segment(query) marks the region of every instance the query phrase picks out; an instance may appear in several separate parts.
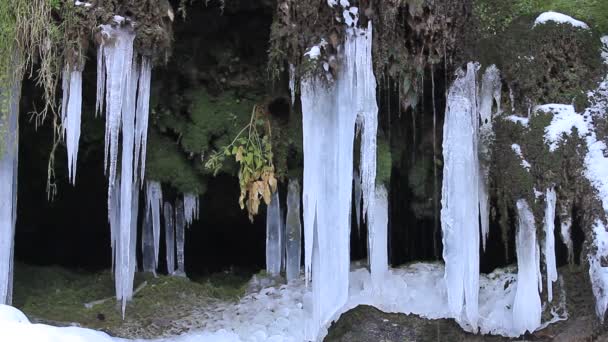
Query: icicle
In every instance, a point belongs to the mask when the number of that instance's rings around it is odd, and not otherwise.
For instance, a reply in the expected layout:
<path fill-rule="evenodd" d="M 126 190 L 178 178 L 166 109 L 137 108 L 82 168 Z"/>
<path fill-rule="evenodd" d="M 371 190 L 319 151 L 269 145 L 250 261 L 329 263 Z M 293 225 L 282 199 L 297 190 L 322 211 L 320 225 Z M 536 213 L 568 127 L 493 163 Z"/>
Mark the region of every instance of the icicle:
<path fill-rule="evenodd" d="M 289 66 L 289 86 L 291 93 L 291 103 L 293 107 L 295 103 L 296 93 L 296 77 L 295 73 L 296 73 L 295 67 L 292 63 Z"/>
<path fill-rule="evenodd" d="M 359 118 L 361 122 L 361 141 L 360 156 L 361 188 L 363 200 L 362 218 L 365 219 L 368 214 L 368 208 L 374 208 L 376 173 L 376 169 L 377 157 L 376 159 L 377 144 L 378 108 L 375 99 L 375 95 L 373 96 L 373 101 L 369 101 L 363 104 L 360 95 L 366 100 L 370 98 L 369 94 L 357 94 L 356 99 L 360 102 L 357 109 L 360 110 Z M 375 94 L 375 79 L 373 79 L 373 90 Z"/>
<path fill-rule="evenodd" d="M 81 128 L 82 94 L 82 71 L 67 65 L 63 73 L 63 98 L 61 115 L 61 119 L 64 139 L 66 143 L 67 149 L 69 179 L 72 184 L 75 184 L 78 151 Z"/>
<path fill-rule="evenodd" d="M 278 190 L 272 196 L 272 200 L 267 209 L 267 216 L 266 225 L 267 229 L 266 234 L 266 269 L 267 273 L 273 276 L 279 275 L 281 270 L 281 236 L 280 232 L 281 228 L 281 214 Z"/>
<path fill-rule="evenodd" d="M 346 302 L 349 288 L 350 246 L 350 217 L 353 185 L 352 174 L 355 123 L 358 113 L 372 113 L 376 105 L 376 95 L 371 52 L 372 40 L 372 24 L 370 20 L 367 30 L 359 29 L 349 29 L 346 34 L 344 49 L 344 58 L 336 81 L 328 87 L 325 80 L 313 76 L 302 80 L 300 89 L 302 102 L 304 149 L 304 183 L 303 194 L 305 249 L 305 273 L 307 282 L 312 278 L 312 288 L 311 301 L 305 309 L 313 314 L 306 327 L 306 339 L 315 340 L 319 331 Z"/>
<path fill-rule="evenodd" d="M 176 275 L 181 276 L 185 276 L 185 258 L 184 254 L 185 250 L 185 228 L 186 222 L 184 214 L 184 204 L 181 199 L 177 199 L 175 207 L 175 232 L 177 259 L 177 270 Z"/>
<path fill-rule="evenodd" d="M 372 283 L 375 289 L 380 289 L 385 275 L 388 271 L 388 196 L 386 188 L 382 185 L 376 186 L 374 208 L 369 208 L 373 211 L 373 215 L 367 217 L 374 217 L 368 222 L 369 236 L 369 259 Z"/>
<path fill-rule="evenodd" d="M 144 218 L 142 230 L 142 246 L 143 264 L 143 268 L 144 272 L 153 273 L 156 277 L 156 264 L 155 255 L 154 236 L 152 214 L 150 210 L 146 209 L 144 212 Z"/>
<path fill-rule="evenodd" d="M 518 266 L 517 283 L 517 287 L 513 305 L 513 326 L 516 333 L 522 334 L 526 332 L 533 332 L 541 325 L 541 304 L 538 287 L 540 269 L 537 261 L 538 249 L 534 217 L 526 201 L 522 199 L 517 202 L 518 218 L 518 225 L 516 239 L 516 250 Z"/>
<path fill-rule="evenodd" d="M 120 177 L 118 177 L 114 185 L 110 186 L 110 194 L 108 198 L 108 219 L 110 224 L 111 234 L 112 262 L 112 272 L 114 273 L 116 265 L 117 247 L 118 232 L 120 225 Z M 117 294 L 121 292 L 118 289 L 118 284 L 117 287 Z"/>
<path fill-rule="evenodd" d="M 184 205 L 185 221 L 188 226 L 192 224 L 194 220 L 198 220 L 199 216 L 199 198 L 197 194 L 189 193 L 184 195 Z"/>
<path fill-rule="evenodd" d="M 356 219 L 357 229 L 359 236 L 361 231 L 361 203 L 363 194 L 361 187 L 361 178 L 358 171 L 355 169 L 353 173 L 354 183 L 355 208 Z"/>
<path fill-rule="evenodd" d="M 169 202 L 165 202 L 164 207 L 165 234 L 166 250 L 166 255 L 167 271 L 168 275 L 173 275 L 175 271 L 175 240 L 174 217 L 174 213 L 173 206 Z"/>
<path fill-rule="evenodd" d="M 139 76 L 139 85 L 137 97 L 137 109 L 135 133 L 135 157 L 134 170 L 140 169 L 140 179 L 143 180 L 145 175 L 145 167 L 147 144 L 147 137 L 149 114 L 150 88 L 152 64 L 149 57 L 143 57 L 140 70 L 138 68 Z"/>
<path fill-rule="evenodd" d="M 548 301 L 551 302 L 553 298 L 552 283 L 557 281 L 557 271 L 555 251 L 554 226 L 556 202 L 556 194 L 554 188 L 551 188 L 546 190 L 546 203 L 544 223 L 545 236 L 544 247 L 544 251 L 547 275 L 546 276 L 548 297 Z"/>
<path fill-rule="evenodd" d="M 21 85 L 20 80 L 14 82 L 10 91 L 6 88 L 7 84 L 0 85 L 0 103 L 6 104 L 0 107 L 0 224 L 0 304 L 12 304 L 12 288 L 15 226 L 16 222 L 18 162 L 19 124 L 19 104 Z"/>
<path fill-rule="evenodd" d="M 466 75 L 461 69 L 457 78 L 449 90 L 444 127 L 443 150 L 444 158 L 441 219 L 443 235 L 443 258 L 445 262 L 445 277 L 449 309 L 457 320 L 464 319 L 476 332 L 478 320 L 479 264 L 479 201 L 478 188 L 479 182 L 478 143 L 478 121 L 476 103 L 476 72 L 479 65 L 468 63 Z M 463 317 L 463 303 L 466 317 Z"/>
<path fill-rule="evenodd" d="M 152 216 L 153 237 L 154 245 L 154 253 L 155 267 L 158 268 L 158 260 L 160 244 L 160 224 L 161 207 L 163 202 L 162 197 L 162 192 L 161 183 L 153 181 L 148 181 L 146 191 L 147 207 L 146 211 L 150 211 Z"/>
<path fill-rule="evenodd" d="M 106 68 L 105 64 L 103 44 L 100 44 L 98 48 L 97 55 L 97 76 L 96 99 L 96 103 L 95 116 L 97 116 L 103 112 L 103 107 L 105 90 L 106 74 Z"/>
<path fill-rule="evenodd" d="M 485 70 L 482 78 L 482 82 L 479 99 L 479 116 L 480 120 L 479 133 L 479 146 L 478 146 L 480 158 L 479 187 L 479 199 L 481 226 L 481 237 L 484 252 L 489 232 L 489 197 L 488 193 L 489 181 L 489 147 L 494 134 L 493 133 L 492 121 L 493 115 L 498 114 L 491 111 L 496 100 L 499 113 L 500 109 L 500 103 L 501 85 L 500 74 L 496 66 L 492 65 Z"/>
<path fill-rule="evenodd" d="M 302 238 L 300 214 L 301 195 L 299 182 L 295 179 L 291 179 L 288 186 L 287 205 L 286 228 L 286 277 L 288 282 L 299 278 L 301 261 L 301 246 Z"/>

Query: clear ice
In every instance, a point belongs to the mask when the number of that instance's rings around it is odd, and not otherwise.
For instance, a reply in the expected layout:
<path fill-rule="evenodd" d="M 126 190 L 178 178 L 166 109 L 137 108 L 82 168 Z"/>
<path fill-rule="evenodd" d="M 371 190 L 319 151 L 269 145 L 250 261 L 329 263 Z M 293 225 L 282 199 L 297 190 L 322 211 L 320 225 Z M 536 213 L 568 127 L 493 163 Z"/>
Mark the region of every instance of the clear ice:
<path fill-rule="evenodd" d="M 144 210 L 144 216 L 142 230 L 142 245 L 143 267 L 144 272 L 152 273 L 156 276 L 156 264 L 155 255 L 154 236 L 152 218 L 152 213 L 148 210 Z"/>
<path fill-rule="evenodd" d="M 279 275 L 281 270 L 282 249 L 281 248 L 281 235 L 282 225 L 280 203 L 278 189 L 272 196 L 272 202 L 267 206 L 266 235 L 266 270 L 268 274 L 275 276 Z"/>
<path fill-rule="evenodd" d="M 169 202 L 165 202 L 164 207 L 165 236 L 166 250 L 166 255 L 167 271 L 168 275 L 173 275 L 175 271 L 175 240 L 174 217 L 174 213 L 173 206 Z"/>
<path fill-rule="evenodd" d="M 388 194 L 386 188 L 382 185 L 376 186 L 374 207 L 368 209 L 373 211 L 373 221 L 368 221 L 369 247 L 369 260 L 372 283 L 375 288 L 381 288 L 382 282 L 388 271 Z"/>
<path fill-rule="evenodd" d="M 184 256 L 185 248 L 185 229 L 186 221 L 184 211 L 184 204 L 181 199 L 177 199 L 175 206 L 175 237 L 176 241 L 177 263 L 177 268 L 176 275 L 182 276 L 186 276 L 185 269 L 185 254 Z"/>
<path fill-rule="evenodd" d="M 288 282 L 298 279 L 300 274 L 301 256 L 302 229 L 300 216 L 301 198 L 300 183 L 295 179 L 291 179 L 288 186 L 287 203 L 286 230 L 286 277 Z"/>
<path fill-rule="evenodd" d="M 75 184 L 78 151 L 81 128 L 82 94 L 82 71 L 77 69 L 73 69 L 68 65 L 63 72 L 62 88 L 63 92 L 63 96 L 61 114 L 61 118 L 63 133 L 63 137 L 67 147 L 68 167 L 68 171 L 69 181 L 73 184 Z"/>
<path fill-rule="evenodd" d="M 151 213 L 151 219 L 153 231 L 153 241 L 154 253 L 155 269 L 159 268 L 158 267 L 158 263 L 160 243 L 161 210 L 162 205 L 163 201 L 162 196 L 162 188 L 160 183 L 155 181 L 148 181 L 146 191 L 146 211 Z"/>

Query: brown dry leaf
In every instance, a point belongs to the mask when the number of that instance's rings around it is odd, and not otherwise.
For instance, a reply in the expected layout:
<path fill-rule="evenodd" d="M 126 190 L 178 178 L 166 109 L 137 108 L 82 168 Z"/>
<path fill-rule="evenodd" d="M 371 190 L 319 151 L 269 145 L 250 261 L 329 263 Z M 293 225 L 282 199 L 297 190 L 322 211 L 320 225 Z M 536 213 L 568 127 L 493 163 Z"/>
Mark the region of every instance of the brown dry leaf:
<path fill-rule="evenodd" d="M 270 188 L 267 183 L 264 183 L 263 194 L 263 198 L 265 203 L 268 205 L 270 204 L 272 200 L 271 196 L 272 194 L 270 190 Z"/>
<path fill-rule="evenodd" d="M 244 151 L 243 146 L 239 146 L 236 153 L 235 159 L 237 162 L 241 162 L 243 159 L 243 153 Z"/>
<path fill-rule="evenodd" d="M 277 180 L 274 176 L 274 174 L 271 174 L 268 180 L 268 184 L 269 184 L 271 189 L 273 193 L 277 190 Z"/>

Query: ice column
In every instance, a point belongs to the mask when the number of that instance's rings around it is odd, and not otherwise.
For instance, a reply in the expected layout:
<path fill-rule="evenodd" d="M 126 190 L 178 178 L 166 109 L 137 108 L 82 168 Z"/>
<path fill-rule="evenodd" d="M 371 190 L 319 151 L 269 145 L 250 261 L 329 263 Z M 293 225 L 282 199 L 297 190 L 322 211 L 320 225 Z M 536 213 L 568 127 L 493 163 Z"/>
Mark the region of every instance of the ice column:
<path fill-rule="evenodd" d="M 185 259 L 184 255 L 185 239 L 185 227 L 186 221 L 184 213 L 184 204 L 181 199 L 177 199 L 175 207 L 175 236 L 176 240 L 177 252 L 177 270 L 176 275 L 181 276 L 185 276 Z"/>
<path fill-rule="evenodd" d="M 7 104 L 0 107 L 0 231 L 0 304 L 11 304 L 12 300 L 13 263 L 14 237 L 16 220 L 17 198 L 18 156 L 19 125 L 18 127 L 19 105 L 21 83 L 17 80 L 9 92 L 5 85 L 0 85 L 0 103 Z"/>
<path fill-rule="evenodd" d="M 539 293 L 540 274 L 539 263 L 539 249 L 536 237 L 536 233 L 534 216 L 526 201 L 522 199 L 517 202 L 518 224 L 516 239 L 516 251 L 518 264 L 517 285 L 513 306 L 513 327 L 516 333 L 534 332 L 541 325 L 541 303 Z"/>
<path fill-rule="evenodd" d="M 171 276 L 175 271 L 175 240 L 174 217 L 174 213 L 173 206 L 169 202 L 165 202 L 164 207 L 165 233 L 166 251 L 167 273 Z"/>
<path fill-rule="evenodd" d="M 478 67 L 475 63 L 469 63 L 466 72 L 459 70 L 456 81 L 449 89 L 444 127 L 443 147 L 444 165 L 443 172 L 441 221 L 443 234 L 443 258 L 445 262 L 445 277 L 449 309 L 459 322 L 466 321 L 476 332 L 478 319 L 479 263 L 479 197 L 478 192 L 479 178 L 478 145 L 478 122 L 476 103 L 476 74 Z"/>
<path fill-rule="evenodd" d="M 304 183 L 303 194 L 305 249 L 305 272 L 307 281 L 312 278 L 311 303 L 305 303 L 306 308 L 312 315 L 306 326 L 306 339 L 315 340 L 320 330 L 346 302 L 349 288 L 350 246 L 350 216 L 352 201 L 353 150 L 355 123 L 358 114 L 372 111 L 376 103 L 375 80 L 371 55 L 372 37 L 372 24 L 370 20 L 367 29 L 348 29 L 345 36 L 344 57 L 336 79 L 333 84 L 327 85 L 327 81 L 315 76 L 302 79 L 300 88 L 303 114 L 304 160 Z"/>
<path fill-rule="evenodd" d="M 300 211 L 301 195 L 299 182 L 295 179 L 291 179 L 288 186 L 287 203 L 286 230 L 286 277 L 288 282 L 298 278 L 300 274 L 301 256 L 301 228 Z"/>
<path fill-rule="evenodd" d="M 278 189 L 272 196 L 272 200 L 267 209 L 267 216 L 266 225 L 267 229 L 266 236 L 266 271 L 271 275 L 275 276 L 280 274 L 281 268 L 282 249 L 281 248 L 281 231 L 282 227 L 281 222 L 281 213 Z"/>
<path fill-rule="evenodd" d="M 555 219 L 556 202 L 557 200 L 554 188 L 551 188 L 546 190 L 546 202 L 544 222 L 545 237 L 544 244 L 544 252 L 547 276 L 546 274 L 548 301 L 551 302 L 553 298 L 553 288 L 552 283 L 557 281 L 558 276 L 557 271 L 555 249 L 554 225 Z"/>
<path fill-rule="evenodd" d="M 158 259 L 160 242 L 161 210 L 162 202 L 162 192 L 161 183 L 153 181 L 148 181 L 146 191 L 146 211 L 151 213 L 151 221 L 153 232 L 153 242 L 154 252 L 155 270 L 158 266 Z"/>
<path fill-rule="evenodd" d="M 63 131 L 63 136 L 66 143 L 68 161 L 69 181 L 73 184 L 75 184 L 78 151 L 81 128 L 82 94 L 82 71 L 67 65 L 63 73 L 62 87 L 63 89 L 63 97 L 61 113 L 61 119 Z"/>
<path fill-rule="evenodd" d="M 376 186 L 374 207 L 368 209 L 373 211 L 373 221 L 368 222 L 369 236 L 369 258 L 372 283 L 375 289 L 380 288 L 385 275 L 388 271 L 388 197 L 386 188 L 382 185 Z"/>
<path fill-rule="evenodd" d="M 144 210 L 144 218 L 142 230 L 142 244 L 143 264 L 143 268 L 144 272 L 148 272 L 156 275 L 156 267 L 154 239 L 154 235 L 152 219 L 152 213 L 148 210 Z"/>

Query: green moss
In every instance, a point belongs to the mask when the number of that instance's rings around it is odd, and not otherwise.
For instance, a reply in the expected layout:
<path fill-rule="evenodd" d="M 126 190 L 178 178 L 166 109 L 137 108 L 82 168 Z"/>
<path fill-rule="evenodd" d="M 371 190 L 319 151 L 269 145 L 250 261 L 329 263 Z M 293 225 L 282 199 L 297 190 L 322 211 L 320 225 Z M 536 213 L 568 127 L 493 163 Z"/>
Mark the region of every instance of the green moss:
<path fill-rule="evenodd" d="M 392 168 L 392 156 L 389 143 L 386 139 L 378 138 L 377 143 L 377 165 L 376 180 L 377 184 L 383 184 L 389 187 L 391 178 Z"/>

